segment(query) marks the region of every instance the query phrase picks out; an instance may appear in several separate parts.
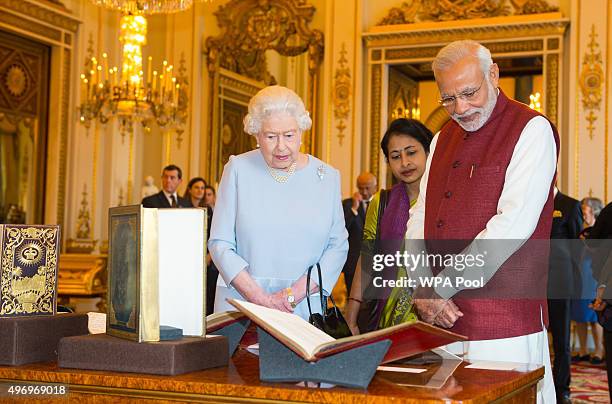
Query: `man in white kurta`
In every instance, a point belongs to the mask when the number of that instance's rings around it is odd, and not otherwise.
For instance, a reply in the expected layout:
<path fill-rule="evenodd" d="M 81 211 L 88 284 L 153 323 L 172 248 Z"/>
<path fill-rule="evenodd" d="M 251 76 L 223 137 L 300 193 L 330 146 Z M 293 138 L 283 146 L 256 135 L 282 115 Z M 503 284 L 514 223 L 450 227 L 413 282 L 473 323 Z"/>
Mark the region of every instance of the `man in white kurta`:
<path fill-rule="evenodd" d="M 434 61 L 433 68 L 441 96 L 440 102 L 453 118 L 433 140 L 417 203 L 411 212 L 405 237 L 410 240 L 461 238 L 471 241 L 462 254 L 478 254 L 478 241 L 508 239 L 503 251 L 494 252 L 484 267 L 477 270 L 468 267 L 462 275 L 468 278 L 482 278 L 485 282 L 484 289 L 507 276 L 507 261 L 527 240 L 549 234 L 552 217 L 552 189 L 556 168 L 558 135 L 546 117 L 525 110 L 498 90 L 499 71 L 486 48 L 474 41 L 458 41 L 442 49 Z M 544 300 L 515 299 L 511 301 L 516 307 L 504 301 L 486 300 L 486 304 L 468 300 L 456 304 L 454 298 L 466 288 L 452 283 L 453 287 L 418 288 L 415 292 L 415 305 L 422 320 L 468 335 L 469 341 L 448 346 L 453 353 L 465 354 L 465 359 L 529 363 L 545 366 L 545 376 L 538 389 L 538 402 L 555 402 L 555 392 L 551 374 L 546 328 L 547 314 Z M 456 280 L 458 271 L 450 265 L 435 274 L 438 278 Z M 532 276 L 541 284 L 542 274 L 525 272 L 511 275 L 526 281 Z M 494 318 L 490 318 L 491 308 L 502 310 L 499 330 Z M 420 267 L 417 272 L 421 276 L 434 276 L 428 267 Z M 408 251 L 417 252 L 418 241 L 407 245 Z M 524 259 L 528 251 L 521 251 Z"/>

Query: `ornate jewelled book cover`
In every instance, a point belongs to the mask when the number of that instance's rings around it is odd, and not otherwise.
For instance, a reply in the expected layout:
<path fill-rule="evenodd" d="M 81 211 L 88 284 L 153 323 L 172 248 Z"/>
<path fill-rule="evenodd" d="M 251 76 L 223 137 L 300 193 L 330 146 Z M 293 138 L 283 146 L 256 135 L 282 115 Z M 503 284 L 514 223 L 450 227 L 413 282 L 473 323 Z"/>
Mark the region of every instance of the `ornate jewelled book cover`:
<path fill-rule="evenodd" d="M 58 225 L 0 225 L 0 317 L 26 316 L 37 315 L 56 315 L 57 287 L 57 275 L 59 248 L 59 238 L 60 230 Z"/>

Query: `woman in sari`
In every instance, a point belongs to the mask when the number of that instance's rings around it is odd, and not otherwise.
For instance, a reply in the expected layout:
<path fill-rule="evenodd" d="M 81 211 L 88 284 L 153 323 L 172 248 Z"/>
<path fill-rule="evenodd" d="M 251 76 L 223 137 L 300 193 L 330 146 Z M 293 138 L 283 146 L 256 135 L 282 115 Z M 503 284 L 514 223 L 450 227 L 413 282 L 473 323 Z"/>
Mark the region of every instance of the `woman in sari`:
<path fill-rule="evenodd" d="M 364 232 L 362 253 L 371 254 L 375 245 L 383 244 L 388 249 L 391 245 L 396 249 L 400 247 L 400 240 L 404 239 L 410 209 L 416 201 L 419 193 L 420 180 L 424 172 L 430 144 L 433 136 L 430 130 L 417 120 L 399 118 L 391 123 L 381 142 L 381 147 L 393 176 L 397 182 L 390 190 L 383 190 L 375 194 L 367 211 Z M 382 328 L 417 319 L 408 288 L 394 288 L 386 298 L 376 301 L 376 307 L 370 307 L 367 321 L 368 325 L 362 324 L 369 332 L 375 328 Z M 347 321 L 354 335 L 359 333 L 358 320 L 360 309 L 364 303 L 361 272 L 362 268 L 360 257 L 356 270 L 347 306 Z M 406 275 L 400 267 L 397 277 Z"/>

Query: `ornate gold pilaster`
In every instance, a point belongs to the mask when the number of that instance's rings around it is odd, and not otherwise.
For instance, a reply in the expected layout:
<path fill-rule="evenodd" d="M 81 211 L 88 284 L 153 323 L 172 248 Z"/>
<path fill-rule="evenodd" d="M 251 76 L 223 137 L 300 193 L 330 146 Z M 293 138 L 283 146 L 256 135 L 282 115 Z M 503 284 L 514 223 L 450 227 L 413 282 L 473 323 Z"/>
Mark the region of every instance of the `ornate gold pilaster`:
<path fill-rule="evenodd" d="M 574 142 L 573 146 L 574 150 L 574 195 L 579 195 L 579 176 L 580 160 L 579 162 L 580 144 L 579 136 L 580 130 L 580 103 L 578 93 L 574 98 Z M 579 82 L 579 74 L 580 60 L 579 56 L 580 50 L 580 29 L 581 7 L 581 0 L 576 0 L 576 16 L 575 21 L 576 43 L 576 58 L 575 56 L 576 64 L 575 69 L 577 77 L 577 82 Z"/>
<path fill-rule="evenodd" d="M 580 74 L 579 83 L 582 95 L 582 105 L 585 112 L 589 111 L 586 120 L 590 123 L 587 127 L 590 139 L 593 140 L 595 127 L 594 122 L 598 119 L 594 112 L 600 108 L 602 97 L 602 90 L 604 79 L 602 64 L 602 59 L 594 23 L 591 28 L 590 39 L 588 46 L 588 50 L 583 57 L 582 69 Z"/>
<path fill-rule="evenodd" d="M 379 178 L 379 141 L 381 130 L 381 110 L 380 106 L 382 102 L 382 64 L 371 65 L 371 95 L 370 106 L 372 106 L 371 111 L 370 147 L 370 172 Z"/>
<path fill-rule="evenodd" d="M 63 49 L 62 101 L 60 127 L 60 140 L 59 163 L 59 176 L 60 180 L 58 185 L 57 212 L 57 222 L 62 226 L 65 222 L 66 177 L 67 157 L 68 130 L 69 128 L 69 116 L 68 112 L 70 95 L 71 51 L 68 49 Z"/>
<path fill-rule="evenodd" d="M 334 105 L 334 115 L 337 121 L 336 128 L 338 131 L 338 137 L 340 145 L 342 144 L 346 127 L 345 121 L 349 116 L 351 108 L 350 104 L 351 92 L 351 74 L 350 69 L 347 64 L 346 54 L 347 54 L 345 43 L 342 43 L 338 65 L 335 72 L 334 81 L 333 103 Z"/>
<path fill-rule="evenodd" d="M 546 70 L 546 95 L 545 93 L 546 105 L 545 114 L 556 127 L 558 124 L 558 108 L 559 64 L 559 54 L 550 54 L 546 56 L 545 68 Z"/>

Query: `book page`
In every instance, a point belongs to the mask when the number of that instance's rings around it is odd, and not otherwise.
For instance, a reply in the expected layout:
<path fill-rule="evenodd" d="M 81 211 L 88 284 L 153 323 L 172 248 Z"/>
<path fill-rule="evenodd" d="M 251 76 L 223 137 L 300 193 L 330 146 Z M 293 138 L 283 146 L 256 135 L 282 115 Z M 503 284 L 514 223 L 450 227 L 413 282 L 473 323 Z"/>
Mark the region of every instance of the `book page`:
<path fill-rule="evenodd" d="M 252 303 L 244 301 L 231 299 L 230 302 L 242 310 L 255 316 L 254 322 L 259 320 L 273 329 L 276 333 L 269 331 L 274 336 L 282 341 L 294 343 L 302 349 L 307 355 L 307 360 L 313 357 L 317 347 L 322 344 L 335 341 L 335 339 L 298 316 L 290 313 L 282 312 L 278 310 L 265 307 Z"/>
<path fill-rule="evenodd" d="M 205 209 L 158 209 L 159 267 L 159 303 L 160 317 L 159 324 L 183 329 L 183 335 L 196 336 L 205 336 L 205 254 L 206 230 Z"/>

